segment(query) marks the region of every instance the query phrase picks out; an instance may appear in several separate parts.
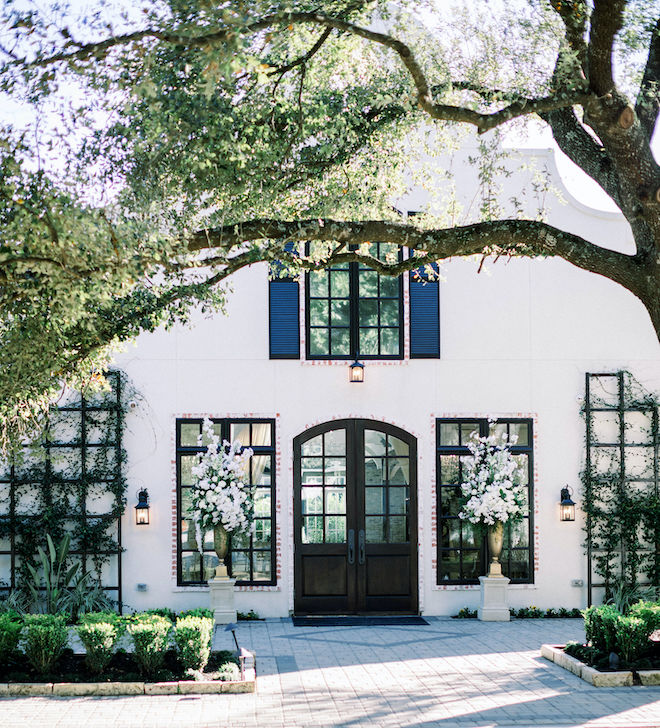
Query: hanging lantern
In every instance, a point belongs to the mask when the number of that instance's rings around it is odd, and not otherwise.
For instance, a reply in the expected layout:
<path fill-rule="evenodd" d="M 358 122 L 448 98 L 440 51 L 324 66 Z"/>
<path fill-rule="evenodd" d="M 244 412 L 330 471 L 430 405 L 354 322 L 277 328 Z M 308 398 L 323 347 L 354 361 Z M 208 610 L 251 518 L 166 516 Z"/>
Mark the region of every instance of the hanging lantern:
<path fill-rule="evenodd" d="M 560 498 L 560 521 L 575 521 L 575 502 L 571 499 L 572 491 L 568 486 L 561 489 Z"/>
<path fill-rule="evenodd" d="M 149 525 L 149 497 L 147 489 L 141 489 L 138 493 L 138 502 L 135 508 L 136 525 Z"/>
<path fill-rule="evenodd" d="M 357 357 L 356 360 L 350 365 L 349 370 L 349 382 L 354 383 L 360 383 L 364 382 L 364 364 L 358 361 Z"/>

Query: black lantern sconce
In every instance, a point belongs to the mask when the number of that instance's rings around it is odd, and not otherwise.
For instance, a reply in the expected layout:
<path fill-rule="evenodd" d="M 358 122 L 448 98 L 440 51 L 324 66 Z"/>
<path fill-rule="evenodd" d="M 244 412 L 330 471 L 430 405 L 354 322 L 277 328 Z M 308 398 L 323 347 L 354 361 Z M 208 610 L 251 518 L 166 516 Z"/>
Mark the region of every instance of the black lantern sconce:
<path fill-rule="evenodd" d="M 364 383 L 364 364 L 358 361 L 358 359 L 356 356 L 356 360 L 350 365 L 349 370 L 349 382 L 354 383 Z"/>
<path fill-rule="evenodd" d="M 561 489 L 560 498 L 560 521 L 575 521 L 575 502 L 571 499 L 572 491 L 568 486 Z"/>
<path fill-rule="evenodd" d="M 149 525 L 150 520 L 149 515 L 149 497 L 147 489 L 141 489 L 138 493 L 138 502 L 135 508 L 135 513 L 136 525 Z"/>

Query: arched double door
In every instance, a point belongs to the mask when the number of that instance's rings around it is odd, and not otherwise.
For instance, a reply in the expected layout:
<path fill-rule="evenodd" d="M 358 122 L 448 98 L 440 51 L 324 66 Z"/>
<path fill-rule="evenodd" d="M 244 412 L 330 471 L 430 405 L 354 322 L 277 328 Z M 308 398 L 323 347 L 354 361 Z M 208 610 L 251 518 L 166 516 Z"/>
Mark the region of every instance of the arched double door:
<path fill-rule="evenodd" d="M 301 614 L 416 613 L 418 609 L 417 557 L 416 439 L 399 428 L 381 422 L 349 419 L 330 422 L 312 428 L 294 439 L 295 613 Z"/>

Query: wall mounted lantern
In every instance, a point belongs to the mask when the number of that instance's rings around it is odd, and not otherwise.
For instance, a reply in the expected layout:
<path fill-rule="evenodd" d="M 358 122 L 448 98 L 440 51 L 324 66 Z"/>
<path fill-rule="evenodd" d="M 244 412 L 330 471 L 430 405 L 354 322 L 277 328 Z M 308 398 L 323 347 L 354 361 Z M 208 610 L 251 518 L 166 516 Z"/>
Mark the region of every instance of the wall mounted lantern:
<path fill-rule="evenodd" d="M 135 508 L 136 525 L 149 525 L 149 497 L 147 489 L 141 489 L 138 493 L 138 502 Z"/>
<path fill-rule="evenodd" d="M 358 361 L 358 359 L 356 356 L 356 360 L 350 365 L 349 370 L 349 382 L 354 383 L 360 383 L 364 382 L 364 364 Z"/>
<path fill-rule="evenodd" d="M 568 486 L 561 489 L 560 498 L 560 521 L 575 521 L 575 502 L 571 499 L 572 491 Z"/>

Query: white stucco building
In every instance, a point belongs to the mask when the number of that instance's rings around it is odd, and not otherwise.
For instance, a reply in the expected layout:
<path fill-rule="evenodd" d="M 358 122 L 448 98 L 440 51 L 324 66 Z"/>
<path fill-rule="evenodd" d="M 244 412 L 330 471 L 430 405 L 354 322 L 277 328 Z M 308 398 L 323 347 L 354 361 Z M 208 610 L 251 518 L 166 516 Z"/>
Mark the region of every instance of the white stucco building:
<path fill-rule="evenodd" d="M 135 525 L 131 487 L 122 527 L 122 589 L 124 602 L 136 609 L 167 605 L 177 610 L 209 603 L 204 582 L 216 564 L 210 541 L 202 560 L 185 512 L 190 465 L 202 416 L 214 417 L 226 438 L 238 438 L 255 449 L 251 479 L 257 487 L 257 529 L 251 541 L 234 544 L 232 560 L 237 609 L 271 617 L 299 613 L 391 611 L 446 615 L 477 604 L 485 554 L 480 542 L 456 516 L 455 495 L 465 438 L 475 427 L 485 433 L 489 416 L 519 436 L 515 451 L 528 466 L 530 513 L 505 547 L 504 571 L 511 579 L 511 606 L 585 607 L 587 571 L 580 505 L 580 473 L 584 458 L 584 422 L 580 414 L 586 372 L 630 371 L 648 390 L 660 392 L 660 347 L 642 304 L 623 288 L 558 259 L 497 261 L 479 274 L 477 261 L 456 259 L 443 264 L 441 283 L 424 285 L 410 276 L 379 286 L 375 274 L 352 269 L 318 274 L 313 280 L 287 283 L 284 342 L 270 335 L 269 316 L 278 314 L 282 291 L 272 291 L 265 263 L 236 274 L 226 316 L 198 317 L 193 327 L 143 336 L 117 359 L 143 398 L 126 422 L 127 478 L 134 490 L 146 486 L 150 497 L 150 525 Z M 565 204 L 549 194 L 547 221 L 607 247 L 630 251 L 633 239 L 622 216 L 589 208 L 564 191 Z M 559 522 L 559 493 L 568 484 L 578 505 L 576 522 Z M 550 151 L 535 151 L 536 168 L 546 167 L 555 186 L 563 187 Z M 349 383 L 349 366 L 358 345 L 366 381 Z M 424 208 L 424 196 L 412 194 L 406 204 L 412 210 Z M 468 170 L 457 188 L 472 190 Z"/>

